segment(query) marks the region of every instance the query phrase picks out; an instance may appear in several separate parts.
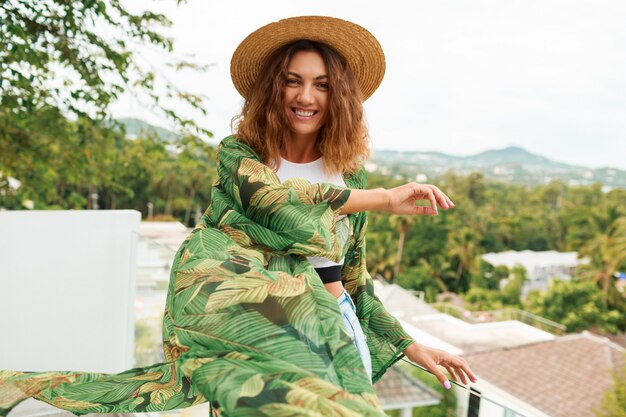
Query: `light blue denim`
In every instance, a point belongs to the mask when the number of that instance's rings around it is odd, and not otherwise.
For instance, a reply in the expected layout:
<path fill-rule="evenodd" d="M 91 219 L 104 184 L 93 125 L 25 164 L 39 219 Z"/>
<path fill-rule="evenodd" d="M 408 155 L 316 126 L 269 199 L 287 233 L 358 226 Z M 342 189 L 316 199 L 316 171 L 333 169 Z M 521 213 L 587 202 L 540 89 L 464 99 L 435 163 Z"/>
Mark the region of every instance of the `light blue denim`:
<path fill-rule="evenodd" d="M 364 367 L 371 380 L 372 375 L 371 360 L 370 352 L 367 344 L 366 339 L 356 314 L 356 308 L 349 294 L 344 290 L 343 294 L 337 298 L 344 323 L 361 357 Z"/>

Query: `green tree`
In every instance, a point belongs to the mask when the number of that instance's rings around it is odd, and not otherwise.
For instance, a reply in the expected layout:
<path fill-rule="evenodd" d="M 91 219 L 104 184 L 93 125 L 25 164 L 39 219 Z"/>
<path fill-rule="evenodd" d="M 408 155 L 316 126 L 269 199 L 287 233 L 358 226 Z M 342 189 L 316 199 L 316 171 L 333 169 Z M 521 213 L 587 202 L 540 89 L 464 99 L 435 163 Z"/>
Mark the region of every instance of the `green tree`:
<path fill-rule="evenodd" d="M 479 272 L 471 276 L 471 282 L 470 284 L 471 288 L 482 288 L 490 290 L 499 290 L 501 281 L 509 277 L 509 271 L 507 267 L 502 265 L 496 267 L 481 259 L 479 261 Z"/>
<path fill-rule="evenodd" d="M 449 270 L 450 265 L 441 257 L 436 257 L 431 260 L 431 264 L 424 259 L 420 259 L 419 265 L 410 267 L 400 273 L 396 282 L 404 288 L 423 291 L 427 302 L 435 302 L 438 293 L 448 291 L 446 280 L 453 275 L 453 271 Z"/>
<path fill-rule="evenodd" d="M 623 312 L 608 308 L 602 299 L 602 293 L 593 282 L 569 282 L 558 280 L 554 280 L 546 292 L 540 292 L 536 290 L 529 292 L 523 304 L 525 310 L 538 315 L 560 323 L 566 326 L 568 332 L 574 332 L 589 329 L 594 329 L 611 333 L 622 331 L 626 328 L 626 321 Z"/>
<path fill-rule="evenodd" d="M 459 283 L 464 272 L 470 275 L 479 272 L 479 254 L 478 237 L 476 232 L 468 227 L 464 227 L 451 232 L 448 239 L 448 243 L 447 252 L 449 256 L 456 259 L 457 263 L 457 267 L 455 277 Z"/>
<path fill-rule="evenodd" d="M 194 122 L 181 116 L 174 106 L 165 104 L 156 92 L 157 86 L 164 89 L 165 96 L 178 99 L 204 115 L 203 97 L 179 90 L 171 83 L 157 76 L 154 70 L 145 68 L 139 62 L 137 45 L 149 45 L 162 51 L 169 63 L 179 69 L 205 69 L 195 63 L 171 58 L 172 41 L 157 31 L 172 24 L 165 16 L 148 10 L 133 14 L 118 0 L 92 0 L 88 1 L 44 0 L 29 2 L 17 0 L 3 0 L 0 6 L 0 105 L 17 113 L 50 106 L 78 115 L 102 118 L 108 115 L 108 106 L 124 92 L 129 91 L 147 99 L 149 104 L 182 126 L 199 128 Z"/>
<path fill-rule="evenodd" d="M 0 178 L 16 178 L 23 185 L 16 191 L 9 188 L 7 180 L 0 180 L 0 204 L 6 208 L 23 208 L 23 201 L 32 200 L 37 208 L 82 208 L 91 203 L 91 194 L 105 195 L 109 206 L 117 207 L 120 202 L 116 199 L 138 192 L 119 180 L 125 176 L 120 173 L 129 161 L 124 159 L 124 150 L 128 147 L 124 136 L 110 126 L 109 106 L 124 93 L 130 93 L 146 107 L 174 123 L 179 130 L 211 137 L 211 132 L 198 126 L 189 116 L 193 111 L 205 114 L 204 97 L 181 90 L 151 68 L 141 64 L 141 49 L 148 47 L 158 50 L 164 62 L 179 71 L 204 70 L 203 66 L 173 57 L 172 41 L 158 32 L 171 23 L 165 16 L 148 10 L 133 14 L 118 0 L 44 0 L 33 2 L 17 0 L 0 1 L 0 148 Z"/>
<path fill-rule="evenodd" d="M 398 215 L 389 215 L 389 223 L 396 229 L 398 233 L 396 257 L 393 272 L 393 278 L 396 279 L 399 275 L 402 262 L 402 258 L 404 251 L 405 242 L 406 236 L 412 226 L 418 224 L 420 218 L 416 216 Z"/>
<path fill-rule="evenodd" d="M 463 296 L 463 300 L 469 304 L 468 309 L 475 311 L 493 310 L 502 309 L 504 306 L 498 291 L 485 289 L 485 288 L 474 287 L 469 289 Z"/>
<path fill-rule="evenodd" d="M 383 232 L 368 232 L 367 237 L 368 241 L 366 246 L 367 254 L 366 258 L 368 270 L 372 276 L 379 275 L 383 277 L 386 281 L 393 282 L 393 268 L 395 264 L 394 241 L 393 233 Z"/>
<path fill-rule="evenodd" d="M 181 185 L 183 192 L 181 200 L 182 205 L 179 209 L 184 210 L 184 215 L 183 224 L 189 224 L 190 222 L 192 209 L 198 204 L 207 205 L 209 198 L 209 191 L 214 177 L 213 173 L 215 165 L 215 148 L 209 145 L 205 142 L 194 136 L 187 136 L 182 139 L 182 150 L 177 158 L 178 164 L 178 171 L 182 180 Z M 198 202 L 199 197 L 202 201 Z"/>
<path fill-rule="evenodd" d="M 620 207 L 611 205 L 604 208 L 600 208 L 591 212 L 591 226 L 594 233 L 593 237 L 580 248 L 580 255 L 588 257 L 590 261 L 588 265 L 582 267 L 582 276 L 590 279 L 598 284 L 602 290 L 604 302 L 611 301 L 612 305 L 623 304 L 623 295 L 616 290 L 613 280 L 613 274 L 619 271 L 626 261 L 626 218 L 621 212 Z"/>
<path fill-rule="evenodd" d="M 621 366 L 623 367 L 617 369 L 613 374 L 613 383 L 610 389 L 605 392 L 605 395 L 596 414 L 599 417 L 626 417 L 626 365 Z M 626 356 L 623 361 L 626 363 Z"/>

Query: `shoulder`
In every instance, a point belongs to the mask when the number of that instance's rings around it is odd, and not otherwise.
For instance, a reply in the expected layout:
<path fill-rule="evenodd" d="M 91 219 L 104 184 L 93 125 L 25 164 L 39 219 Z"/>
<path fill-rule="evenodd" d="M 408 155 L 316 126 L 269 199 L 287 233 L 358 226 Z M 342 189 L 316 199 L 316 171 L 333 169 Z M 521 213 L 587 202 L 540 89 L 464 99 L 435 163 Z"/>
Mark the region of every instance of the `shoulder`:
<path fill-rule="evenodd" d="M 348 173 L 344 174 L 344 179 L 348 187 L 351 188 L 365 189 L 367 184 L 367 172 L 362 164 L 356 171 L 352 173 Z"/>
<path fill-rule="evenodd" d="M 219 144 L 217 150 L 218 155 L 218 159 L 219 159 L 225 156 L 236 157 L 243 157 L 258 160 L 259 158 L 252 148 L 241 138 L 236 135 L 229 135 L 223 139 Z"/>

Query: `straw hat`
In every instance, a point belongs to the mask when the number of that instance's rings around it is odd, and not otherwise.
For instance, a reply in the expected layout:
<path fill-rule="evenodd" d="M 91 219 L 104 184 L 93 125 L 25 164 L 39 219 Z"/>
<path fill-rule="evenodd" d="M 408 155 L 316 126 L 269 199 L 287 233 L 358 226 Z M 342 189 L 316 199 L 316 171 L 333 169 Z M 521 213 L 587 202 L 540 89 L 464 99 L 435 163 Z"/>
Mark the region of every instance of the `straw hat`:
<path fill-rule="evenodd" d="M 271 23 L 256 30 L 243 40 L 235 51 L 231 60 L 231 77 L 236 88 L 242 96 L 246 97 L 264 64 L 271 54 L 279 48 L 294 41 L 303 39 L 320 42 L 326 44 L 334 49 L 345 58 L 351 68 L 360 87 L 364 100 L 371 96 L 381 83 L 385 70 L 385 58 L 382 48 L 374 36 L 364 28 L 354 23 L 336 18 L 321 16 L 303 16 L 285 19 Z"/>

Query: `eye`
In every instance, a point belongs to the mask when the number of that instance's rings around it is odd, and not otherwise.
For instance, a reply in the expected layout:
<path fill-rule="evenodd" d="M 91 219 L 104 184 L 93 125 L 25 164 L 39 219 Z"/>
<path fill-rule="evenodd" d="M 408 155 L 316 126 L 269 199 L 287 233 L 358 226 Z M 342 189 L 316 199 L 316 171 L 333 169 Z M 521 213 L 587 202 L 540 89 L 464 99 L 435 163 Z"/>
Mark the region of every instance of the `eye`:
<path fill-rule="evenodd" d="M 298 85 L 299 84 L 299 80 L 295 78 L 289 78 L 286 80 L 286 84 L 292 86 Z"/>
<path fill-rule="evenodd" d="M 330 86 L 329 87 L 329 83 L 325 82 L 321 82 L 323 83 L 318 83 L 317 85 L 319 89 L 324 91 L 328 91 Z"/>

